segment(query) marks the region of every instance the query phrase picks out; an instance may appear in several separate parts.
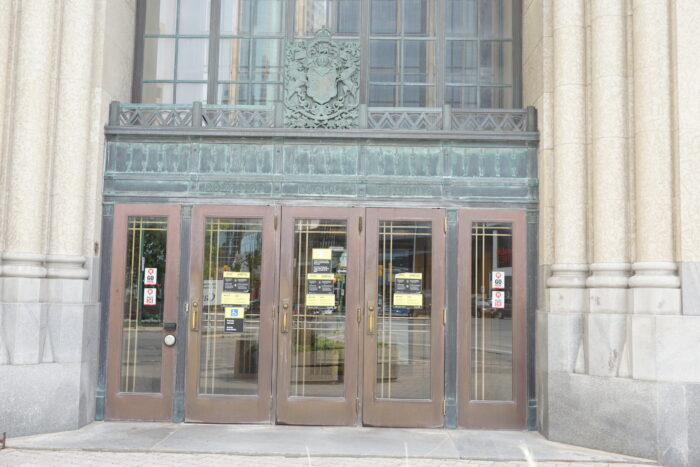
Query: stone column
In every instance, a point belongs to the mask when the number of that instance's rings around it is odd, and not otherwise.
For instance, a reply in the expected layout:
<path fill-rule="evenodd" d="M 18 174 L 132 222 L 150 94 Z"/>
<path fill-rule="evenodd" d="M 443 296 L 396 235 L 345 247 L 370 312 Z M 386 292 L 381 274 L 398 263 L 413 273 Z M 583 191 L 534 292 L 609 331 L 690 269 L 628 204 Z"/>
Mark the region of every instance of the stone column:
<path fill-rule="evenodd" d="M 94 1 L 65 0 L 63 5 L 62 32 L 57 110 L 58 114 L 53 163 L 49 252 L 47 259 L 48 278 L 87 279 L 88 272 L 84 265 L 86 258 L 82 255 L 86 189 L 86 168 L 90 142 L 93 34 L 94 24 Z M 65 283 L 60 286 L 65 291 Z"/>
<path fill-rule="evenodd" d="M 588 359 L 588 373 L 600 376 L 618 376 L 620 371 L 629 375 L 629 366 L 625 349 L 629 270 L 628 221 L 627 145 L 626 8 L 626 0 L 591 0 L 591 56 L 592 188 L 593 262 L 587 284 L 589 288 L 589 313 L 586 320 L 586 352 Z"/>
<path fill-rule="evenodd" d="M 586 244 L 587 240 L 586 197 L 586 93 L 585 48 L 586 37 L 584 0 L 558 0 L 553 3 L 554 120 L 554 262 L 551 275 L 547 282 L 550 300 L 549 331 L 549 350 L 550 360 L 549 371 L 582 371 L 583 354 L 582 341 L 582 314 L 587 308 L 585 284 L 588 270 Z"/>
<path fill-rule="evenodd" d="M 7 91 L 11 83 L 10 78 L 11 74 L 12 52 L 12 27 L 14 15 L 13 2 L 9 0 L 0 2 L 0 108 L 10 109 L 10 92 Z M 9 111 L 0 112 L 0 251 L 2 251 L 4 242 L 4 229 L 6 186 L 7 180 L 5 167 L 7 162 L 7 156 L 5 148 L 7 143 L 8 129 L 9 124 L 8 119 Z"/>
<path fill-rule="evenodd" d="M 630 278 L 633 306 L 632 345 L 633 377 L 643 379 L 656 379 L 656 318 L 652 315 L 679 314 L 681 309 L 680 298 L 680 282 L 674 257 L 673 208 L 673 185 L 674 173 L 672 127 L 672 104 L 673 94 L 671 74 L 670 7 L 668 0 L 634 0 L 633 5 L 634 106 L 635 155 L 636 241 L 635 261 L 632 267 L 635 274 Z"/>

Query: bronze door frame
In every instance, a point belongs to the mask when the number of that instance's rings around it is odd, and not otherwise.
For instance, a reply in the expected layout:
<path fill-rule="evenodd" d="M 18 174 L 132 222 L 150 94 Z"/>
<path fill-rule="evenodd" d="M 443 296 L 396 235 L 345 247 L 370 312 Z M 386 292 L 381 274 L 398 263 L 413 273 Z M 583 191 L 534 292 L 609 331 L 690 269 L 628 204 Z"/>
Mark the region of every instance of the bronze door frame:
<path fill-rule="evenodd" d="M 366 316 L 363 333 L 364 337 L 364 350 L 363 421 L 364 425 L 400 427 L 441 427 L 444 423 L 444 330 L 445 304 L 445 227 L 446 213 L 444 209 L 367 208 L 366 217 L 365 293 L 364 297 Z M 416 221 L 428 221 L 432 223 L 432 265 L 431 341 L 431 398 L 424 400 L 383 400 L 375 398 L 377 337 L 369 328 L 371 324 L 369 315 L 374 314 L 372 321 L 376 322 L 376 310 L 370 311 L 369 307 L 377 304 L 377 287 L 378 273 L 375 260 L 378 256 L 379 220 Z"/>
<path fill-rule="evenodd" d="M 526 398 L 526 321 L 527 291 L 526 287 L 527 265 L 527 244 L 526 215 L 525 211 L 508 210 L 460 210 L 458 214 L 458 286 L 457 372 L 458 426 L 468 428 L 509 428 L 520 429 L 525 428 L 527 399 Z M 471 243 L 473 222 L 512 222 L 513 230 L 512 256 L 513 274 L 512 334 L 513 332 L 512 363 L 513 401 L 471 401 L 471 366 L 470 359 L 472 318 L 471 313 Z"/>
<path fill-rule="evenodd" d="M 163 322 L 177 322 L 178 294 L 178 280 L 180 265 L 180 205 L 134 204 L 116 204 L 114 214 L 113 240 L 108 329 L 108 343 L 106 372 L 107 376 L 106 393 L 105 419 L 112 420 L 118 419 L 125 420 L 134 419 L 160 421 L 170 421 L 172 417 L 176 345 L 172 347 L 162 345 L 160 393 L 132 393 L 120 392 L 121 363 L 124 298 L 124 277 L 126 265 L 127 229 L 129 216 L 166 217 L 168 228 L 167 232 L 166 275 L 165 279 L 166 295 L 164 301 Z M 163 336 L 175 332 L 163 330 Z"/>
<path fill-rule="evenodd" d="M 272 393 L 273 323 L 275 311 L 275 287 L 277 244 L 276 232 L 274 228 L 276 208 L 268 206 L 194 206 L 193 211 L 190 262 L 190 280 L 189 284 L 190 296 L 188 320 L 188 351 L 186 367 L 185 404 L 185 416 L 187 421 L 222 423 L 244 423 L 269 422 Z M 260 323 L 258 365 L 258 395 L 213 395 L 199 394 L 201 336 L 199 324 L 201 320 L 205 224 L 209 217 L 224 218 L 255 218 L 262 219 L 262 245 L 263 257 L 261 267 Z"/>
<path fill-rule="evenodd" d="M 358 423 L 357 402 L 359 388 L 358 379 L 360 365 L 358 335 L 362 287 L 360 276 L 364 243 L 364 234 L 360 229 L 364 209 L 359 208 L 313 207 L 282 207 L 280 268 L 279 269 L 278 304 L 279 314 L 277 335 L 276 390 L 276 422 L 283 424 L 312 425 L 350 425 Z M 296 219 L 335 219 L 347 221 L 347 267 L 348 275 L 346 292 L 344 397 L 289 397 L 289 387 L 291 380 L 291 335 L 288 331 L 292 321 L 291 308 L 293 293 L 293 263 L 294 227 Z"/>

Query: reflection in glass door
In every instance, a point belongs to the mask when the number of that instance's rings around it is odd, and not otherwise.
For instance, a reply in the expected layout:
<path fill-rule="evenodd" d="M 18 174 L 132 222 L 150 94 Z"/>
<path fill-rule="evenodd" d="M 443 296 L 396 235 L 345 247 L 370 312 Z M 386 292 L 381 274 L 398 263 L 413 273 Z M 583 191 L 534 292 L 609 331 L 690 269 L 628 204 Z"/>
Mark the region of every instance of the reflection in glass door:
<path fill-rule="evenodd" d="M 179 207 L 170 205 L 116 205 L 115 216 L 110 298 L 107 394 L 105 413 L 106 419 L 124 419 L 165 420 L 170 418 L 172 404 L 174 348 L 164 345 L 165 336 L 174 333 L 176 320 L 177 274 L 179 266 Z"/>
<path fill-rule="evenodd" d="M 444 211 L 436 209 L 415 210 L 403 209 L 367 209 L 367 223 L 365 297 L 367 311 L 364 345 L 364 369 L 363 420 L 365 424 L 384 426 L 441 426 L 443 402 L 443 338 L 445 239 Z"/>
<path fill-rule="evenodd" d="M 361 246 L 359 225 L 360 209 L 284 208 L 283 213 L 280 280 L 280 315 L 277 402 L 277 421 L 281 423 L 338 425 L 356 422 L 357 372 L 357 319 L 360 315 L 358 278 Z"/>
<path fill-rule="evenodd" d="M 266 207 L 207 207 L 195 207 L 193 223 L 191 274 L 190 332 L 187 378 L 187 399 L 186 416 L 188 420 L 232 422 L 249 422 L 269 420 L 270 380 L 272 349 L 272 329 L 274 285 L 274 240 L 273 209 Z"/>
<path fill-rule="evenodd" d="M 464 211 L 459 213 L 458 269 L 459 310 L 458 321 L 458 376 L 459 424 L 466 427 L 481 428 L 523 428 L 525 421 L 525 258 L 524 211 Z"/>

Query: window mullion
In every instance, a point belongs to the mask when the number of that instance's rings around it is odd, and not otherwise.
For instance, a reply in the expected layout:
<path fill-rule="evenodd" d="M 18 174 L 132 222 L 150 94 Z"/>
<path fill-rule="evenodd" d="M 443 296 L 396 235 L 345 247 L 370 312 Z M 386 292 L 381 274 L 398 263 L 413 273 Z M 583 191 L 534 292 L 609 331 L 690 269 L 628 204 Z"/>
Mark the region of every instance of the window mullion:
<path fill-rule="evenodd" d="M 207 103 L 212 104 L 216 104 L 218 99 L 218 77 L 219 59 L 220 37 L 220 22 L 221 0 L 211 0 L 210 7 L 211 8 L 210 15 L 209 56 L 207 88 Z"/>

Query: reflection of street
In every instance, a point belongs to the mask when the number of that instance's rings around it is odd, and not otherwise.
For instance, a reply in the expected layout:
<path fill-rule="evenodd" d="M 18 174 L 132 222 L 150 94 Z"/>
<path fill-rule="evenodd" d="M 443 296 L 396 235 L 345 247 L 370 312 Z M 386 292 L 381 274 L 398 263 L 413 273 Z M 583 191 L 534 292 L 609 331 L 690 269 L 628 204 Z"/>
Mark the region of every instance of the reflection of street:
<path fill-rule="evenodd" d="M 473 319 L 471 332 L 472 344 L 470 359 L 472 370 L 472 400 L 512 400 L 512 320 L 487 317 Z"/>
<path fill-rule="evenodd" d="M 125 320 L 123 336 L 122 351 L 121 390 L 127 392 L 160 393 L 160 387 L 163 330 L 162 326 L 139 326 L 138 331 L 136 329 L 128 330 L 129 322 Z"/>

